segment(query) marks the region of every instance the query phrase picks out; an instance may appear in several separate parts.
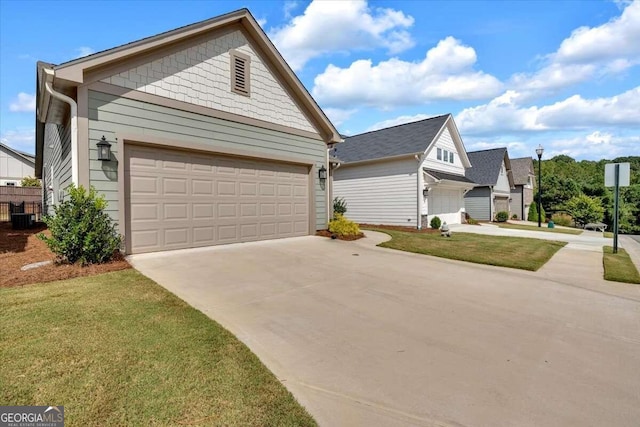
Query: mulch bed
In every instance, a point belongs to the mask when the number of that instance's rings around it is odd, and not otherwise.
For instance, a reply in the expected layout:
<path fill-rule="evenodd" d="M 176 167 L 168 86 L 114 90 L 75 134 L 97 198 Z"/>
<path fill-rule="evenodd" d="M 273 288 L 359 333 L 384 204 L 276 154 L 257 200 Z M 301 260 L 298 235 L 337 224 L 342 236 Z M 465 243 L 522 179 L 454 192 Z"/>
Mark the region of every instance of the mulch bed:
<path fill-rule="evenodd" d="M 353 236 L 349 236 L 337 235 L 327 230 L 320 230 L 316 232 L 317 237 L 318 236 L 332 238 L 332 237 L 340 240 L 351 241 L 357 240 L 361 238 L 365 237 L 363 233 L 358 234 L 360 235 Z"/>
<path fill-rule="evenodd" d="M 399 231 L 416 233 L 427 234 L 439 234 L 441 230 L 437 229 L 429 228 L 418 229 L 414 227 L 396 226 L 391 225 L 371 224 L 359 224 L 360 228 L 371 229 L 383 229 Z"/>
<path fill-rule="evenodd" d="M 42 232 L 47 233 L 45 224 L 39 224 L 33 228 L 25 230 L 13 230 L 10 223 L 3 221 L 0 225 L 0 287 L 8 287 L 67 279 L 76 277 L 87 276 L 131 268 L 130 264 L 121 256 L 109 263 L 84 267 L 79 265 L 51 264 L 45 266 L 24 271 L 20 270 L 22 266 L 36 262 L 54 260 L 55 256 L 48 248 L 44 242 L 37 238 L 37 234 Z"/>

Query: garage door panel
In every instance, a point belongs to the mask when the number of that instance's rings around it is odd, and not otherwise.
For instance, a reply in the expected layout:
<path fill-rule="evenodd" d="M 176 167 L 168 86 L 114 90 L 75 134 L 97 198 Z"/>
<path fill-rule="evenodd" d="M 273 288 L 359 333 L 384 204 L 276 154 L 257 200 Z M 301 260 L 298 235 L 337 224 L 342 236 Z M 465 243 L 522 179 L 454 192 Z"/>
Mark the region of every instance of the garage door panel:
<path fill-rule="evenodd" d="M 309 201 L 308 168 L 303 166 L 186 152 L 173 151 L 161 148 L 127 146 L 125 152 L 127 220 L 131 252 L 136 253 L 238 242 L 307 235 L 309 230 Z"/>

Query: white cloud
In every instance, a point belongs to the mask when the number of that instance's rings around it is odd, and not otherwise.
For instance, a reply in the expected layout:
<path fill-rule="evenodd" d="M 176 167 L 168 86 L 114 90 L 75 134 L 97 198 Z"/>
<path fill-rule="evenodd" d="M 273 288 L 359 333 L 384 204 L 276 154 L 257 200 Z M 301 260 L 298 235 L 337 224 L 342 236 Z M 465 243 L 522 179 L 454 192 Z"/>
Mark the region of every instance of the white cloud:
<path fill-rule="evenodd" d="M 0 140 L 3 144 L 20 151 L 33 154 L 35 151 L 35 129 L 18 129 L 16 130 L 8 130 L 0 135 Z"/>
<path fill-rule="evenodd" d="M 504 94 L 494 99 L 487 104 L 465 109 L 456 116 L 456 122 L 463 133 L 470 134 L 478 134 L 513 131 L 517 132 L 572 129 L 581 129 L 599 126 L 640 126 L 640 86 L 621 94 L 607 98 L 586 99 L 576 95 L 550 105 L 541 106 L 520 107 L 518 103 L 521 94 L 514 91 L 508 91 Z"/>
<path fill-rule="evenodd" d="M 347 120 L 354 114 L 358 111 L 355 109 L 350 109 L 328 108 L 323 109 L 324 112 L 335 126 L 339 126 Z"/>
<path fill-rule="evenodd" d="M 350 50 L 369 50 L 382 47 L 392 54 L 400 52 L 414 46 L 414 42 L 406 29 L 413 25 L 414 19 L 400 11 L 387 8 L 370 8 L 365 0 L 355 0 L 353 1 L 314 1 L 309 4 L 303 14 L 295 17 L 283 27 L 273 29 L 269 35 L 292 68 L 299 71 L 311 58 L 332 52 L 344 52 Z"/>
<path fill-rule="evenodd" d="M 482 99 L 494 96 L 501 90 L 502 84 L 494 76 L 472 69 L 477 59 L 474 48 L 464 45 L 453 37 L 447 37 L 427 52 L 423 60 L 416 62 L 408 62 L 395 58 L 373 65 L 371 60 L 358 60 L 345 69 L 330 64 L 324 72 L 315 78 L 312 93 L 322 103 L 338 106 L 360 104 L 384 108 L 401 105 L 422 104 L 436 100 L 459 100 Z"/>
<path fill-rule="evenodd" d="M 415 115 L 405 115 L 375 123 L 364 131 L 367 132 L 382 129 L 407 123 L 409 123 L 433 117 L 433 115 L 423 114 L 417 114 Z"/>
<path fill-rule="evenodd" d="M 93 48 L 85 46 L 82 46 L 78 48 L 75 50 L 79 53 L 78 54 L 75 58 L 79 58 L 87 56 L 92 54 L 96 52 L 95 51 Z"/>
<path fill-rule="evenodd" d="M 264 29 L 267 22 L 267 19 L 265 18 L 257 18 L 256 20 L 259 26 L 263 28 Z"/>
<path fill-rule="evenodd" d="M 9 110 L 13 112 L 34 112 L 36 108 L 36 96 L 24 92 L 20 92 L 14 100 L 10 103 Z"/>
<path fill-rule="evenodd" d="M 528 96 L 542 95 L 547 91 L 552 91 L 611 74 L 619 74 L 640 63 L 640 0 L 627 5 L 620 16 L 615 18 L 604 24 L 596 27 L 580 27 L 573 31 L 569 37 L 562 41 L 557 51 L 547 56 L 544 67 L 533 73 L 517 73 L 512 78 L 510 86 L 520 91 L 531 91 Z"/>
<path fill-rule="evenodd" d="M 292 12 L 299 6 L 299 2 L 294 0 L 284 1 L 283 11 L 285 19 L 291 19 L 292 16 Z"/>
<path fill-rule="evenodd" d="M 575 158 L 598 159 L 611 159 L 622 156 L 636 155 L 640 155 L 640 136 L 629 136 L 617 135 L 607 132 L 597 130 L 590 133 L 570 138 L 558 139 L 553 139 L 549 141 L 548 148 L 545 152 L 545 157 L 551 158 L 558 155 L 568 155 Z"/>

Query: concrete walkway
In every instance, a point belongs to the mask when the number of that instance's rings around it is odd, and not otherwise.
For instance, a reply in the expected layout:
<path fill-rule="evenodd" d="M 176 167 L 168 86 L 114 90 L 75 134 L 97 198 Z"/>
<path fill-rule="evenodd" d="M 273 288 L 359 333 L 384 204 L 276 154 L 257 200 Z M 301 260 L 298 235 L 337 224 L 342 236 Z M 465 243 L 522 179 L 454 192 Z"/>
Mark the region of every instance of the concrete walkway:
<path fill-rule="evenodd" d="M 636 240 L 637 236 L 632 237 L 627 235 L 619 235 L 619 247 L 624 248 L 629 255 L 639 272 L 640 272 L 640 241 Z"/>
<path fill-rule="evenodd" d="M 353 243 L 310 237 L 131 256 L 134 267 L 220 323 L 244 342 L 323 426 L 580 426 L 595 425 L 636 426 L 640 415 L 640 327 L 640 292 L 640 287 L 598 281 L 597 290 L 568 275 L 561 282 L 544 274 L 468 263 L 374 247 L 388 235 L 367 232 L 367 238 Z"/>

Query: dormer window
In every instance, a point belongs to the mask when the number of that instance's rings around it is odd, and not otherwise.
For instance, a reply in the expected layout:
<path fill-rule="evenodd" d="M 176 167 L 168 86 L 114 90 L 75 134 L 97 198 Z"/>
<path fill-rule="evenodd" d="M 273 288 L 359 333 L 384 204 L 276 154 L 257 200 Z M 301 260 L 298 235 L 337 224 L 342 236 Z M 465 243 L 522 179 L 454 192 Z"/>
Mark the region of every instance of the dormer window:
<path fill-rule="evenodd" d="M 247 55 L 231 49 L 230 54 L 231 91 L 238 94 L 246 96 L 250 96 L 250 57 Z"/>
<path fill-rule="evenodd" d="M 454 153 L 440 148 L 437 148 L 437 160 L 439 160 L 448 163 L 454 163 Z"/>

